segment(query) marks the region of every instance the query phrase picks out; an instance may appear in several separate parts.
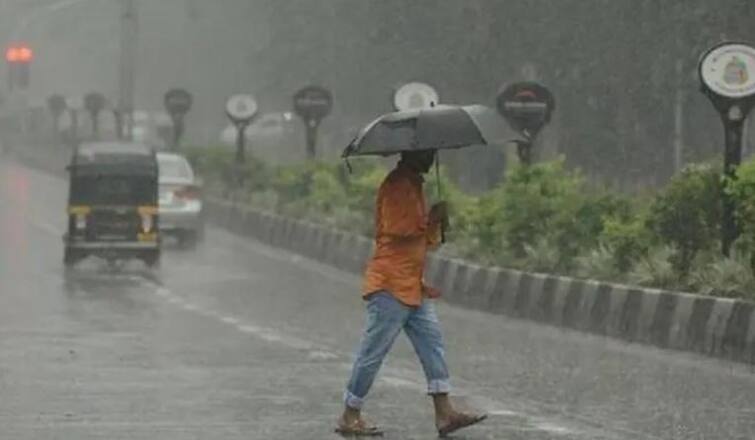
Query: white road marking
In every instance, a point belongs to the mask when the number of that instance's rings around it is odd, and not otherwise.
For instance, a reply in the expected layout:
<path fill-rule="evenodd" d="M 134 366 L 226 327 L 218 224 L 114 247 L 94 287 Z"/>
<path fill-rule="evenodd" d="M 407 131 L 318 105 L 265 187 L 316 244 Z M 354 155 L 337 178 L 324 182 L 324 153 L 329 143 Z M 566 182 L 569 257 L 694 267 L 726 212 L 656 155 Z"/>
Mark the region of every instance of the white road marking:
<path fill-rule="evenodd" d="M 227 317 L 227 316 L 221 318 L 221 321 L 227 324 L 236 326 L 237 325 L 239 324 L 239 321 L 236 319 L 232 317 Z"/>
<path fill-rule="evenodd" d="M 553 434 L 562 435 L 568 435 L 573 433 L 572 431 L 562 426 L 556 425 L 549 422 L 539 422 L 534 425 L 538 430 L 543 431 L 549 432 Z"/>
<path fill-rule="evenodd" d="M 308 358 L 312 360 L 331 360 L 338 359 L 338 355 L 334 353 L 327 351 L 316 350 L 308 352 Z"/>
<path fill-rule="evenodd" d="M 179 305 L 185 310 L 205 316 L 231 326 L 241 333 L 251 335 L 264 341 L 274 343 L 298 350 L 307 351 L 307 358 L 313 360 L 336 360 L 343 357 L 326 347 L 286 334 L 274 329 L 250 324 L 236 318 L 218 313 L 198 306 L 174 294 L 170 290 L 163 287 L 155 287 L 154 294 L 170 303 Z M 579 432 L 560 424 L 534 416 L 510 410 L 504 404 L 482 396 L 469 396 L 474 401 L 479 409 L 491 416 L 506 417 L 520 417 L 526 420 L 530 429 L 550 433 L 554 435 L 571 435 Z M 426 391 L 426 386 L 417 372 L 386 366 L 380 381 L 390 386 L 422 392 Z M 339 367 L 343 370 L 351 370 L 351 363 L 342 363 Z M 457 391 L 462 396 L 466 394 L 463 389 L 457 387 Z"/>
<path fill-rule="evenodd" d="M 301 339 L 284 334 L 274 329 L 246 324 L 235 318 L 221 315 L 211 310 L 205 309 L 189 302 L 164 287 L 156 286 L 154 293 L 168 303 L 178 306 L 189 312 L 212 318 L 233 326 L 239 332 L 252 335 L 268 342 L 273 342 L 290 348 L 308 351 L 307 355 L 309 359 L 324 360 L 334 360 L 342 357 L 329 349 Z M 322 275 L 334 281 L 350 284 L 355 276 L 293 253 L 268 246 L 260 242 L 242 241 L 237 240 L 233 242 L 250 248 L 254 252 L 279 261 L 288 261 L 302 268 Z M 481 396 L 469 396 L 480 403 L 479 408 L 492 416 L 513 417 L 524 417 L 534 429 L 560 435 L 578 432 L 556 423 L 506 409 L 504 404 Z M 413 378 L 419 375 L 415 372 L 408 372 L 401 369 L 386 367 L 381 381 L 396 387 L 425 391 L 425 386 L 422 380 Z M 53 236 L 61 236 L 64 230 L 48 222 L 37 220 L 46 216 L 29 216 L 31 224 Z M 342 364 L 342 368 L 350 370 L 352 364 Z M 248 276 L 240 276 L 237 280 L 248 280 Z M 457 388 L 461 395 L 465 394 L 462 388 Z"/>

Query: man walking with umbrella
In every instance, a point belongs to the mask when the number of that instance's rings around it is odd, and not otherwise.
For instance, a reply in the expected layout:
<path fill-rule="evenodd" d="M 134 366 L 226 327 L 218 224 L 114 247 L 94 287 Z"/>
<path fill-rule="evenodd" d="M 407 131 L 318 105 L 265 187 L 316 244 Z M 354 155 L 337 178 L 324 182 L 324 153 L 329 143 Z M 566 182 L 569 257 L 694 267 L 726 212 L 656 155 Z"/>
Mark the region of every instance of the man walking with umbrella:
<path fill-rule="evenodd" d="M 344 396 L 345 408 L 338 425 L 337 432 L 350 435 L 381 435 L 382 431 L 366 423 L 361 416 L 361 408 L 383 361 L 402 329 L 407 334 L 421 362 L 428 384 L 428 394 L 432 397 L 435 409 L 435 421 L 438 432 L 442 436 L 483 420 L 485 416 L 470 415 L 455 410 L 449 399 L 450 384 L 442 337 L 437 317 L 430 299 L 439 297 L 439 293 L 422 282 L 427 250 L 440 245 L 442 230 L 447 222 L 447 207 L 442 201 L 427 211 L 423 191 L 423 177 L 432 167 L 436 154 L 435 150 L 403 151 L 398 165 L 386 178 L 379 190 L 376 207 L 376 250 L 366 270 L 363 288 L 363 296 L 367 304 L 367 321 L 351 376 Z"/>

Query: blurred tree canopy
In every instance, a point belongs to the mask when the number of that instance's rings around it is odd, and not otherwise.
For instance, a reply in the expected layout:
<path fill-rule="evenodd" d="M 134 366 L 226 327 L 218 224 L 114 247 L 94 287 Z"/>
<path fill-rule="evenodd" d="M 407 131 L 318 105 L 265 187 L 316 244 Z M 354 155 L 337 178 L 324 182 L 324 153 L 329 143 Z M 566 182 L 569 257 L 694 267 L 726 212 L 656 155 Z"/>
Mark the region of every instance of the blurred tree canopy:
<path fill-rule="evenodd" d="M 294 91 L 309 82 L 319 83 L 332 89 L 337 100 L 333 115 L 326 120 L 322 131 L 335 150 L 362 124 L 389 109 L 392 90 L 406 81 L 418 80 L 434 84 L 444 102 L 492 104 L 501 85 L 525 79 L 539 80 L 554 90 L 558 103 L 554 120 L 544 134 L 543 142 L 551 154 L 565 154 L 569 165 L 582 167 L 588 177 L 657 184 L 667 180 L 674 169 L 674 143 L 680 130 L 685 163 L 721 155 L 722 131 L 717 115 L 699 90 L 696 69 L 698 58 L 706 48 L 727 39 L 755 42 L 755 2 L 749 0 L 162 0 L 139 0 L 138 104 L 144 108 L 161 109 L 162 94 L 171 87 L 185 87 L 193 92 L 197 101 L 189 122 L 190 134 L 207 142 L 216 140 L 220 125 L 226 123 L 221 109 L 228 95 L 242 91 L 257 94 L 262 111 L 288 111 Z M 38 49 L 33 81 L 42 98 L 53 92 L 83 93 L 96 88 L 111 96 L 115 92 L 118 57 L 118 2 L 84 2 L 38 17 L 22 36 Z M 0 0 L 0 38 L 7 40 L 19 24 L 36 9 L 57 0 Z M 680 112 L 682 124 L 675 124 Z"/>
<path fill-rule="evenodd" d="M 304 81 L 318 81 L 334 89 L 342 118 L 355 125 L 374 115 L 389 110 L 390 89 L 410 80 L 424 80 L 438 87 L 445 102 L 492 104 L 500 85 L 523 79 L 536 79 L 549 86 L 558 98 L 558 108 L 552 130 L 557 130 L 555 149 L 591 175 L 631 180 L 664 181 L 673 171 L 676 96 L 680 96 L 686 162 L 720 154 L 722 139 L 720 124 L 708 101 L 698 91 L 696 71 L 698 57 L 707 48 L 726 39 L 755 41 L 755 3 L 748 0 L 473 0 L 458 1 L 440 0 L 284 0 L 257 0 L 250 35 L 255 35 L 257 25 L 265 29 L 267 46 L 255 46 L 251 76 L 269 100 L 289 99 L 279 91 L 292 89 Z"/>

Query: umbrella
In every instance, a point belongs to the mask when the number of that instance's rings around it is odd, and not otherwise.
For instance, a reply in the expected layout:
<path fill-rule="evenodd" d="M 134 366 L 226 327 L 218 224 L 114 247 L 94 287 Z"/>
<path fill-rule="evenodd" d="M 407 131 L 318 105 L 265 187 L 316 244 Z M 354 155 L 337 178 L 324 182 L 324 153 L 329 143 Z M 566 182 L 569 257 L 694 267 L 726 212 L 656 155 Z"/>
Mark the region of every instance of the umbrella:
<path fill-rule="evenodd" d="M 344 151 L 343 157 L 366 155 L 380 155 L 385 156 L 408 151 L 451 149 L 479 145 L 487 145 L 488 143 L 476 119 L 488 111 L 487 107 L 477 105 L 469 106 L 454 106 L 440 105 L 435 107 L 390 113 L 380 117 L 366 126 Z"/>
<path fill-rule="evenodd" d="M 439 105 L 429 108 L 401 111 L 383 115 L 365 127 L 343 152 L 343 157 L 371 155 L 385 156 L 411 151 L 453 149 L 488 144 L 477 119 L 490 112 L 489 108 L 480 105 L 464 106 Z M 439 156 L 436 160 L 436 176 L 439 199 L 443 199 L 439 173 Z M 445 243 L 445 231 L 442 229 L 443 240 Z"/>

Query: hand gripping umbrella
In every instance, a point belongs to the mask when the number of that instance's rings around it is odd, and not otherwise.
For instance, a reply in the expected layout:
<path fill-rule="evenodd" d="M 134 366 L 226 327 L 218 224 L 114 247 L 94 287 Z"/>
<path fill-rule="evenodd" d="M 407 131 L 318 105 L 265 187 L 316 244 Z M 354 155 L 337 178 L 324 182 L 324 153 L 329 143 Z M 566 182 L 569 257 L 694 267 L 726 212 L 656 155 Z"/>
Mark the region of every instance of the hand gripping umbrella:
<path fill-rule="evenodd" d="M 476 118 L 491 110 L 487 107 L 478 105 L 466 106 L 456 106 L 440 105 L 429 108 L 395 112 L 381 116 L 361 130 L 357 137 L 346 148 L 342 156 L 346 159 L 352 156 L 363 156 L 368 155 L 387 156 L 409 151 L 456 149 L 478 145 L 488 145 Z M 436 160 L 436 175 L 439 200 L 442 194 L 439 172 L 439 154 Z"/>

